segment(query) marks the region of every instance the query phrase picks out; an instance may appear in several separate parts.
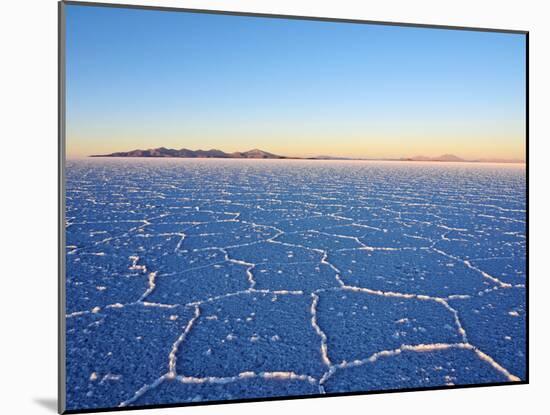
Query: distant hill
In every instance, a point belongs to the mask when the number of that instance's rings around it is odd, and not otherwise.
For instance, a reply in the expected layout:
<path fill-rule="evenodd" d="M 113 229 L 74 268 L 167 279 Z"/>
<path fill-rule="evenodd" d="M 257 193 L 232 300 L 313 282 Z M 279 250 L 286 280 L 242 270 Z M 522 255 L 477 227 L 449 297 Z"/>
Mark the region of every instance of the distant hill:
<path fill-rule="evenodd" d="M 257 149 L 250 150 L 245 152 L 226 153 L 220 150 L 215 149 L 207 150 L 191 150 L 183 148 L 178 150 L 176 149 L 170 149 L 163 147 L 158 148 L 143 150 L 134 150 L 126 152 L 118 152 L 102 155 L 92 155 L 89 157 L 140 157 L 163 158 L 224 158 L 259 159 L 286 159 L 287 157 L 274 154 Z"/>
<path fill-rule="evenodd" d="M 464 159 L 452 154 L 445 154 L 437 157 L 417 156 L 406 158 L 402 158 L 398 161 L 423 161 L 446 162 L 470 162 L 477 163 L 475 162 L 486 163 L 524 163 L 524 160 L 516 159 L 487 158 L 477 159 Z"/>
<path fill-rule="evenodd" d="M 446 154 L 436 157 L 416 156 L 408 158 L 403 158 L 399 160 L 406 161 L 430 161 L 453 162 L 464 162 L 468 160 L 466 160 L 454 155 L 450 154 Z"/>
<path fill-rule="evenodd" d="M 444 155 L 437 157 L 433 158 L 432 161 L 445 161 L 450 162 L 448 161 L 455 162 L 460 162 L 467 161 L 457 156 L 450 154 L 444 154 Z"/>

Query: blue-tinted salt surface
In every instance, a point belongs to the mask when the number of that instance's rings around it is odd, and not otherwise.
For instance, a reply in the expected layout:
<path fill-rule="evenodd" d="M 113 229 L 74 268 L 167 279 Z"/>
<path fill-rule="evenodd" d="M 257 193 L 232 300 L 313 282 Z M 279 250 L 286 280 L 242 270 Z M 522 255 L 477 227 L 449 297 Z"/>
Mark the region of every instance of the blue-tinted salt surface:
<path fill-rule="evenodd" d="M 66 236 L 67 408 L 76 409 L 426 387 L 525 380 L 526 373 L 525 324 L 526 233 L 525 166 L 469 164 L 274 160 L 201 160 L 93 159 L 67 162 Z"/>

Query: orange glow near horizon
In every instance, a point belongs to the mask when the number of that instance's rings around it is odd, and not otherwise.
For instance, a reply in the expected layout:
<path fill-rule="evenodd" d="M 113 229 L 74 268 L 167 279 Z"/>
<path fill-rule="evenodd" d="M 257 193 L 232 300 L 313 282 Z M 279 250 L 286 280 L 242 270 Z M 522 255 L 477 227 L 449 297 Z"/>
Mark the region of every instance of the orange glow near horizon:
<path fill-rule="evenodd" d="M 468 137 L 460 136 L 448 136 L 443 139 L 434 137 L 398 136 L 373 136 L 356 134 L 345 136 L 333 137 L 326 135 L 296 137 L 292 136 L 283 137 L 264 135 L 262 140 L 257 140 L 253 137 L 239 136 L 238 140 L 229 134 L 222 139 L 207 137 L 189 139 L 169 136 L 152 139 L 145 136 L 135 136 L 119 135 L 111 139 L 88 137 L 84 139 L 68 134 L 66 145 L 67 158 L 85 157 L 95 154 L 107 154 L 116 152 L 163 147 L 176 149 L 187 148 L 191 150 L 203 150 L 218 149 L 228 153 L 256 148 L 279 155 L 291 157 L 327 156 L 357 158 L 396 158 L 420 156 L 435 157 L 445 154 L 452 154 L 465 159 L 488 159 L 525 160 L 525 140 L 523 136 L 503 135 L 499 137 L 473 135 Z"/>

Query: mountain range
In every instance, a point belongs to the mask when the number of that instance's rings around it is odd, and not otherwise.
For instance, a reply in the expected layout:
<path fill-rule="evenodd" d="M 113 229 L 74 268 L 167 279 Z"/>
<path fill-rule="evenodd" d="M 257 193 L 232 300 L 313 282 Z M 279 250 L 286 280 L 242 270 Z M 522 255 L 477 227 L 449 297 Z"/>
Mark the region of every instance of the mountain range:
<path fill-rule="evenodd" d="M 101 155 L 92 155 L 89 157 L 132 157 L 155 158 L 214 158 L 237 159 L 292 159 L 315 160 L 373 160 L 375 159 L 328 156 L 324 155 L 312 157 L 292 157 L 279 155 L 271 153 L 258 149 L 253 149 L 248 151 L 227 153 L 221 150 L 215 149 L 206 150 L 174 149 L 162 147 L 158 148 L 143 150 L 139 149 L 126 152 L 118 152 Z M 464 159 L 452 154 L 446 154 L 436 157 L 418 156 L 395 159 L 376 159 L 379 160 L 404 161 L 435 162 L 485 162 L 508 163 L 523 163 L 523 160 L 493 159 L 484 159 L 472 160 Z"/>
<path fill-rule="evenodd" d="M 89 157 L 141 157 L 174 158 L 221 158 L 254 159 L 285 159 L 290 157 L 281 156 L 257 149 L 241 152 L 227 153 L 217 149 L 205 150 L 191 150 L 184 148 L 178 150 L 176 149 L 170 149 L 163 147 L 158 148 L 143 150 L 134 150 L 126 152 L 118 152 L 102 155 L 93 155 Z"/>

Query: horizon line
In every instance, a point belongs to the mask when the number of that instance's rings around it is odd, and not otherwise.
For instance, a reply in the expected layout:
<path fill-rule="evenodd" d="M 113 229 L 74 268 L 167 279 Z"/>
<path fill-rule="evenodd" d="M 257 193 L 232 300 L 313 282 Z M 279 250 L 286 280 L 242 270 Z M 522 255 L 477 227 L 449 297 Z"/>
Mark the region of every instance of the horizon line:
<path fill-rule="evenodd" d="M 325 159 L 313 158 L 283 158 L 275 159 L 253 158 L 226 158 L 204 157 L 101 157 L 79 156 L 67 156 L 64 161 L 80 161 L 93 159 L 136 160 L 147 160 L 151 161 L 172 160 L 189 160 L 212 161 L 222 160 L 225 161 L 253 161 L 264 162 L 275 161 L 284 162 L 282 161 L 311 162 L 377 162 L 422 164 L 426 163 L 435 165 L 440 164 L 444 164 L 461 165 L 465 164 L 472 165 L 501 165 L 505 166 L 522 165 L 527 165 L 527 161 L 513 160 L 509 161 L 475 160 L 448 161 L 442 160 L 418 160 L 390 158 L 329 158 Z"/>
<path fill-rule="evenodd" d="M 233 158 L 213 155 L 204 156 L 168 155 L 127 155 L 128 153 L 139 152 L 148 152 L 157 150 L 174 151 L 189 151 L 195 153 L 221 152 L 228 156 L 235 155 L 242 155 L 257 152 L 265 154 L 270 157 L 256 157 L 259 159 L 287 159 L 318 160 L 329 159 L 352 160 L 407 161 L 452 162 L 470 162 L 511 163 L 526 164 L 526 158 L 486 157 L 462 157 L 450 152 L 446 152 L 436 156 L 426 156 L 422 154 L 399 156 L 384 156 L 380 157 L 366 156 L 347 156 L 330 154 L 304 155 L 300 156 L 292 155 L 285 155 L 274 153 L 260 149 L 256 147 L 245 151 L 240 150 L 230 151 L 222 150 L 218 148 L 212 148 L 205 150 L 201 148 L 193 150 L 186 147 L 174 148 L 160 146 L 158 147 L 150 147 L 145 149 L 139 148 L 130 150 L 99 154 L 73 155 L 72 158 L 137 158 Z M 250 159 L 255 157 L 232 157 L 238 159 L 243 158 Z"/>

